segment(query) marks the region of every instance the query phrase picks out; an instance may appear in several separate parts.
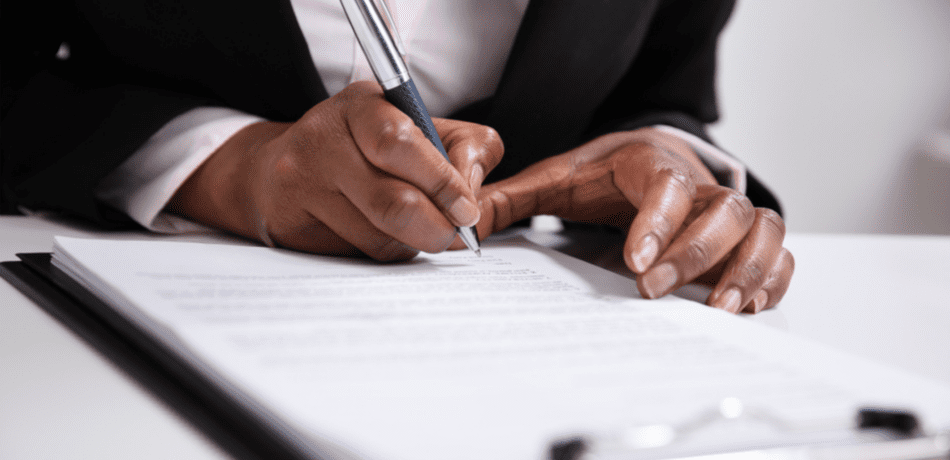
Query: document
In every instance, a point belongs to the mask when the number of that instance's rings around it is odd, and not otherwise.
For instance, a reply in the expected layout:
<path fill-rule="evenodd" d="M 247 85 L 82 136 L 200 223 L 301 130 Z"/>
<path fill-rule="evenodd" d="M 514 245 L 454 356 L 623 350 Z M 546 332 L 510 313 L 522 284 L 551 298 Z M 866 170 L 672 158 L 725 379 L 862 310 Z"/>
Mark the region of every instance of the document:
<path fill-rule="evenodd" d="M 543 459 L 552 440 L 573 433 L 616 430 L 626 426 L 683 422 L 731 397 L 784 420 L 849 422 L 856 408 L 867 404 L 916 409 L 930 423 L 950 427 L 950 388 L 812 343 L 696 303 L 671 297 L 649 301 L 641 299 L 632 280 L 519 239 L 485 243 L 480 259 L 468 251 L 425 254 L 405 263 L 380 264 L 367 260 L 310 255 L 272 248 L 178 242 L 95 240 L 57 237 L 52 263 L 189 362 L 228 393 L 324 458 L 399 459 Z"/>

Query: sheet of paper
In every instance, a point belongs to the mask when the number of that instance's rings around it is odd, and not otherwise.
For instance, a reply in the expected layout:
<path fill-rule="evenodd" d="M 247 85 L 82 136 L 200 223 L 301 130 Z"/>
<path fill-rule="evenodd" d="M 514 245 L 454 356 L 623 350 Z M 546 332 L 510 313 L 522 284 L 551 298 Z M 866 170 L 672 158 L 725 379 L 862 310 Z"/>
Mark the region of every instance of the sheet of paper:
<path fill-rule="evenodd" d="M 188 356 L 208 364 L 206 371 L 233 391 L 252 397 L 263 413 L 285 420 L 318 445 L 329 439 L 360 457 L 386 459 L 544 459 L 549 441 L 569 433 L 618 430 L 625 426 L 686 420 L 730 397 L 790 420 L 850 420 L 855 408 L 868 403 L 917 409 L 939 424 L 950 424 L 950 388 L 824 348 L 695 303 L 671 298 L 641 301 L 631 280 L 523 241 L 505 241 L 486 244 L 481 259 L 466 251 L 421 256 L 407 263 L 394 264 L 308 255 L 267 248 L 187 243 L 111 241 L 57 238 L 55 264 L 94 281 L 90 284 L 134 320 L 153 329 L 158 337 Z"/>

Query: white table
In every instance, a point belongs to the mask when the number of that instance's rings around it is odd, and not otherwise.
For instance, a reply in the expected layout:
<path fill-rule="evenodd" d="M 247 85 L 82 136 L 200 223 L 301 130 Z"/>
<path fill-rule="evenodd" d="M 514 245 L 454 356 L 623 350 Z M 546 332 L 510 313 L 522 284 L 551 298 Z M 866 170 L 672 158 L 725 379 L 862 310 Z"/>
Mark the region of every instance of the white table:
<path fill-rule="evenodd" d="M 224 453 L 62 325 L 5 282 L 0 282 L 0 458 L 176 458 L 205 459 L 225 457 Z M 789 235 L 787 245 L 796 257 L 796 272 L 792 287 L 778 308 L 747 319 L 758 322 L 930 378 L 950 386 L 950 238 L 852 235 Z M 37 218 L 0 216 L 0 260 L 14 260 L 17 252 L 50 252 L 53 235 L 127 237 L 142 238 L 140 233 L 106 233 L 71 224 Z M 580 250 L 603 265 L 615 265 L 620 254 Z M 559 237 L 533 233 L 529 238 L 545 244 L 557 245 Z"/>

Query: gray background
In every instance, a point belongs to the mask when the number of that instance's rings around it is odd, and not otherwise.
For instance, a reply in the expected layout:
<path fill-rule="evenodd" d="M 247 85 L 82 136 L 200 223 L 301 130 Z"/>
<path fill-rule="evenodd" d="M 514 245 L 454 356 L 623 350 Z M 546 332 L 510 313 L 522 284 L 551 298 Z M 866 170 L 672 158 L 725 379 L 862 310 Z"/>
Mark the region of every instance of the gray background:
<path fill-rule="evenodd" d="M 741 158 L 779 193 L 785 208 L 789 231 L 818 232 L 950 234 L 950 1 L 844 0 L 802 0 L 791 2 L 755 0 L 740 0 L 721 41 L 718 85 L 723 118 L 711 131 L 718 144 Z"/>

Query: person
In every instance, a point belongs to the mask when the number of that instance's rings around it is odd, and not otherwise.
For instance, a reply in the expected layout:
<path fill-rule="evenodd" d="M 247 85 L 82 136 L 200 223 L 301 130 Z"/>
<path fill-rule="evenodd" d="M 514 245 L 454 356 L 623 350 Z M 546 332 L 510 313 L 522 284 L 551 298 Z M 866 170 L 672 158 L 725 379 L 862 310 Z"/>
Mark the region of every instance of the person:
<path fill-rule="evenodd" d="M 251 1 L 222 4 L 208 0 L 186 2 L 49 0 L 6 6 L 3 17 L 2 200 L 6 206 L 67 212 L 112 228 L 137 223 L 158 231 L 180 231 L 204 224 L 269 244 L 323 254 L 368 256 L 385 262 L 462 246 L 453 227 L 476 224 L 482 238 L 533 215 L 552 214 L 568 220 L 610 225 L 628 231 L 623 255 L 644 297 L 656 299 L 695 279 L 715 283 L 707 304 L 732 312 L 762 310 L 774 306 L 786 292 L 794 269 L 793 256 L 783 247 L 784 225 L 777 200 L 753 175 L 711 143 L 704 126 L 718 119 L 714 88 L 716 41 L 733 7 L 732 1 L 652 0 L 601 2 L 527 0 L 390 2 L 407 43 L 409 65 L 452 162 L 446 162 L 407 117 L 385 101 L 367 69 L 336 0 Z"/>

